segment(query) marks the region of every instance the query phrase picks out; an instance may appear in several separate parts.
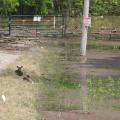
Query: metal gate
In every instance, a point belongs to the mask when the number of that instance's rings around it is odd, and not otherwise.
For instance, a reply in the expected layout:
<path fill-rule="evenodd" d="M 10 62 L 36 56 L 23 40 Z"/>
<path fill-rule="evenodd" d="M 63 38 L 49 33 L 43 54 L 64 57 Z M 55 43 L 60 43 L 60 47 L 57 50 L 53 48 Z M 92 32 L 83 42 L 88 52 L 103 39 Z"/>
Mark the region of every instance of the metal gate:
<path fill-rule="evenodd" d="M 48 15 L 50 16 L 46 15 L 47 16 L 43 15 L 34 15 L 36 16 L 32 15 L 12 15 L 10 18 L 10 35 L 13 36 L 34 36 L 32 37 L 40 36 L 44 36 L 63 35 L 64 33 L 64 20 L 63 16 L 58 16 Z"/>

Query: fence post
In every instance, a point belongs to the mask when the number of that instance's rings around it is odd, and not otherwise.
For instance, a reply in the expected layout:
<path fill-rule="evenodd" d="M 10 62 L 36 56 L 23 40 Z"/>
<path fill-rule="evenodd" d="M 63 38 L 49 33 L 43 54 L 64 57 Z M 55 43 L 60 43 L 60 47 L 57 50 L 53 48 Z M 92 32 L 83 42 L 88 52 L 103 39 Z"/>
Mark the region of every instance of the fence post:
<path fill-rule="evenodd" d="M 55 31 L 56 25 L 56 16 L 54 14 L 54 19 L 53 23 L 54 27 L 54 31 Z"/>
<path fill-rule="evenodd" d="M 62 14 L 61 18 L 62 16 L 62 36 L 64 36 L 64 16 Z"/>
<path fill-rule="evenodd" d="M 64 29 L 63 27 L 64 31 L 63 29 L 64 36 L 66 36 L 67 24 L 67 15 L 65 15 L 67 14 L 63 15 L 63 19 Z"/>
<path fill-rule="evenodd" d="M 11 34 L 11 14 L 9 14 L 9 20 L 8 25 L 9 23 L 8 27 L 9 25 L 9 37 Z"/>

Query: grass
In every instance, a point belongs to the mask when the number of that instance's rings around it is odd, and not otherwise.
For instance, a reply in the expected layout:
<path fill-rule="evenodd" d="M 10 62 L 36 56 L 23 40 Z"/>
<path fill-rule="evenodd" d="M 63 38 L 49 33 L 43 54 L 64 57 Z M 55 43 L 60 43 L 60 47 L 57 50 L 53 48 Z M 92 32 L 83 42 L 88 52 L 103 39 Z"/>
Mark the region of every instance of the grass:
<path fill-rule="evenodd" d="M 36 110 L 35 104 L 36 100 L 36 96 L 34 96 L 38 93 L 37 82 L 39 81 L 41 73 L 40 69 L 35 59 L 33 59 L 34 57 L 34 52 L 32 52 L 33 54 L 32 56 L 30 53 L 26 53 L 16 61 L 15 60 L 14 64 L 9 65 L 7 69 L 3 71 L 1 75 L 0 76 L 0 91 L 3 92 L 3 90 L 6 97 L 6 101 L 5 105 L 0 99 L 0 111 L 2 111 L 0 115 L 1 120 L 8 120 L 6 119 L 15 120 L 36 120 L 37 116 L 39 118 L 38 114 Z M 35 84 L 32 84 L 28 82 L 24 81 L 23 82 L 23 77 L 20 77 L 16 75 L 14 71 L 15 71 L 17 65 L 23 65 L 24 72 L 25 74 L 29 74 L 31 77 L 35 82 Z"/>
<path fill-rule="evenodd" d="M 12 76 L 5 76 L 7 77 L 2 77 L 1 76 L 0 81 L 1 83 L 2 81 L 0 89 L 1 88 L 0 92 L 1 91 L 2 91 L 6 92 L 4 93 L 6 97 L 6 102 L 4 105 L 1 100 L 0 103 L 0 107 L 1 105 L 0 109 L 1 109 L 0 111 L 2 111 L 1 115 L 1 119 L 8 120 L 6 119 L 10 119 L 17 120 L 21 118 L 22 119 L 26 119 L 24 118 L 34 120 L 34 116 L 36 116 L 36 113 L 33 111 L 35 110 L 34 103 L 35 102 L 34 95 L 35 89 L 31 84 L 23 82 L 21 78 L 17 78 L 16 76 L 16 78 Z"/>
<path fill-rule="evenodd" d="M 120 111 L 120 104 L 116 104 L 118 105 L 114 105 L 112 106 L 114 110 L 116 110 Z"/>
<path fill-rule="evenodd" d="M 120 44 L 114 44 L 116 43 L 112 44 L 108 44 L 110 43 L 109 41 L 107 45 L 106 43 L 105 45 L 103 40 L 103 43 L 99 43 L 102 41 L 98 40 L 91 40 L 88 44 L 88 48 L 102 50 L 111 50 L 115 51 L 116 50 L 120 50 Z"/>

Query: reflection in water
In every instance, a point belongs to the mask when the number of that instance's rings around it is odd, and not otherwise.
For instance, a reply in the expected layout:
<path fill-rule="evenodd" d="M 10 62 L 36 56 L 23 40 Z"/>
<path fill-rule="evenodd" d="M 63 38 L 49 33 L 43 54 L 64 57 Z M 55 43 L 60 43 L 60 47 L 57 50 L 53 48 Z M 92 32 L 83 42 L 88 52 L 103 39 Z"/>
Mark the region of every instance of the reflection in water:
<path fill-rule="evenodd" d="M 57 41 L 54 45 L 54 41 L 50 42 L 49 40 L 49 48 L 54 51 L 54 55 L 57 56 L 56 59 L 58 58 L 58 60 L 51 61 L 52 65 L 51 64 L 52 67 L 55 61 L 55 63 L 56 69 L 54 66 L 54 71 L 57 71 L 57 73 L 51 73 L 52 79 L 46 83 L 44 84 L 48 84 L 47 88 L 48 90 L 46 96 L 44 100 L 44 110 L 56 111 L 60 111 L 59 117 L 63 116 L 62 115 L 62 112 L 69 111 L 80 111 L 86 113 L 93 111 L 96 112 L 96 110 L 106 111 L 109 110 L 107 109 L 116 111 L 120 110 L 120 78 L 119 76 L 120 72 L 119 65 L 118 65 L 118 69 L 115 63 L 112 62 L 116 61 L 117 61 L 118 64 L 119 62 L 118 60 L 114 60 L 113 59 L 112 55 L 112 54 L 105 53 L 100 51 L 92 51 L 92 55 L 89 55 L 89 50 L 87 58 L 84 58 L 80 57 L 79 52 L 79 45 L 76 45 L 76 43 L 72 41 Z M 109 62 L 105 62 L 111 58 L 112 58 Z M 116 56 L 120 54 L 120 53 L 116 53 Z M 111 70 L 114 65 L 114 68 L 111 72 Z M 119 57 L 114 57 L 114 59 L 117 58 Z M 113 74 L 108 74 L 108 73 L 112 73 Z M 101 58 L 103 57 L 104 59 Z M 115 56 L 115 52 L 114 55 Z"/>
<path fill-rule="evenodd" d="M 120 97 L 120 80 L 119 73 L 120 75 L 119 62 L 118 57 L 116 57 L 114 52 L 113 54 L 107 53 L 103 51 L 98 51 L 98 53 L 94 51 L 93 50 L 90 57 L 89 52 L 88 50 L 88 59 L 79 57 L 79 44 L 78 42 L 78 46 L 75 42 L 65 41 L 65 45 L 60 47 L 63 47 L 64 51 L 61 52 L 66 54 L 65 55 L 66 56 L 63 62 L 63 63 L 67 69 L 66 73 L 72 74 L 77 73 L 75 78 L 72 79 L 72 83 L 82 84 L 80 85 L 81 89 L 83 101 L 83 110 L 84 112 L 88 112 L 90 110 L 87 108 L 92 107 L 97 107 L 98 103 L 102 101 L 101 105 L 98 105 L 101 107 L 103 104 L 103 108 L 107 106 L 104 102 L 107 100 L 109 104 L 108 106 L 112 104 L 111 103 L 110 101 L 116 101 L 115 98 L 117 98 L 117 102 Z M 119 56 L 119 53 L 116 53 L 116 56 Z M 87 103 L 90 101 L 91 101 L 91 103 Z M 62 56 L 63 58 L 64 56 L 64 55 Z M 111 68 L 115 67 L 114 68 L 114 69 Z M 76 78 L 77 78 L 77 82 L 76 79 Z M 102 58 L 103 56 L 103 60 Z"/>
<path fill-rule="evenodd" d="M 88 97 L 87 93 L 88 95 L 87 90 L 87 76 L 85 64 L 86 64 L 86 59 L 88 58 L 84 57 L 81 56 L 80 60 L 81 68 L 80 72 L 81 74 L 80 78 L 81 82 L 82 98 L 83 110 L 83 112 L 86 112 L 84 113 L 88 112 Z"/>

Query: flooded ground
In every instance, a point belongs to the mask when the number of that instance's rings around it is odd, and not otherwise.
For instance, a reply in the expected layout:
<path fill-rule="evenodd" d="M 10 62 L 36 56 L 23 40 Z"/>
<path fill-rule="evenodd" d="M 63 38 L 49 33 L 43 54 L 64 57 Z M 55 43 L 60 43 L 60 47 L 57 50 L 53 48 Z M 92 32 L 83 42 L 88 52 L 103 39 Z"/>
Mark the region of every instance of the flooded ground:
<path fill-rule="evenodd" d="M 19 39 L 14 38 L 12 42 L 10 37 L 8 41 L 9 44 L 4 43 L 1 39 L 1 45 L 0 49 L 4 52 L 4 50 L 10 53 L 18 54 L 25 52 L 23 56 L 12 65 L 2 74 L 0 79 L 1 85 L 0 90 L 5 92 L 7 100 L 4 105 L 0 98 L 0 108 L 2 112 L 0 115 L 0 118 L 6 120 L 10 118 L 13 120 L 19 119 L 18 120 L 56 120 L 119 120 L 120 118 L 120 54 L 120 42 L 116 41 L 100 41 L 95 40 L 91 41 L 88 41 L 87 56 L 83 58 L 80 55 L 80 42 L 79 38 L 55 38 L 51 37 L 46 38 L 42 37 L 36 40 L 29 38 Z M 29 74 L 34 82 L 34 84 L 23 80 L 23 78 L 15 75 L 14 71 L 17 65 L 23 65 L 24 71 Z M 2 61 L 14 56 L 3 57 L 1 54 Z"/>
<path fill-rule="evenodd" d="M 120 50 L 108 50 L 96 49 L 92 49 L 88 47 L 87 54 L 86 58 L 81 58 L 80 53 L 79 44 L 79 40 L 65 40 L 59 39 L 57 40 L 53 39 L 46 42 L 45 39 L 41 44 L 43 47 L 48 49 L 53 52 L 54 60 L 49 57 L 47 57 L 51 55 L 50 53 L 46 56 L 46 60 L 52 65 L 50 67 L 52 68 L 54 62 L 55 67 L 53 71 L 49 69 L 45 69 L 47 70 L 47 75 L 45 75 L 45 83 L 47 87 L 47 91 L 43 91 L 44 95 L 38 99 L 42 101 L 41 107 L 37 109 L 42 109 L 43 118 L 46 120 L 119 120 L 120 118 L 120 76 Z"/>

